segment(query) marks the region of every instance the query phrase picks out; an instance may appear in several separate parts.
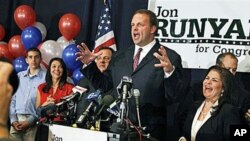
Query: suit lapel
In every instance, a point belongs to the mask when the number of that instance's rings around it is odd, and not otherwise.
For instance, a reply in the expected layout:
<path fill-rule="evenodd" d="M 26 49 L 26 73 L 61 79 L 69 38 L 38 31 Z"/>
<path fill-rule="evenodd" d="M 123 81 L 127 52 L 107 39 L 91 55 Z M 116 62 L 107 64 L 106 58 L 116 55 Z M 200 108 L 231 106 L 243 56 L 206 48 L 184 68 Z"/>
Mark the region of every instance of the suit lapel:
<path fill-rule="evenodd" d="M 133 72 L 133 56 L 135 48 L 134 46 L 133 46 L 129 48 L 125 55 L 126 61 L 128 65 L 130 73 L 131 72 Z M 122 64 L 125 65 L 127 64 Z"/>
<path fill-rule="evenodd" d="M 137 72 L 139 70 L 149 62 L 154 59 L 156 58 L 153 56 L 154 51 L 155 52 L 158 52 L 159 46 L 159 45 L 157 42 L 153 47 L 142 60 L 139 64 L 135 71 L 133 73 Z M 133 65 L 133 61 L 132 59 L 132 63 Z"/>

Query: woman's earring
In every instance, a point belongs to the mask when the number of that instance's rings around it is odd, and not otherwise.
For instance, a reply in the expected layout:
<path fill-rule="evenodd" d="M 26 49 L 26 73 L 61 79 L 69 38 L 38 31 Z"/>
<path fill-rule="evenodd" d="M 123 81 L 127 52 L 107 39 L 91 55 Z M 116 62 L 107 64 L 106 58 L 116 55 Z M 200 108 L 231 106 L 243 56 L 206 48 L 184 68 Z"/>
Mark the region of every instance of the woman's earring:
<path fill-rule="evenodd" d="M 221 96 L 223 96 L 224 90 L 221 91 Z"/>

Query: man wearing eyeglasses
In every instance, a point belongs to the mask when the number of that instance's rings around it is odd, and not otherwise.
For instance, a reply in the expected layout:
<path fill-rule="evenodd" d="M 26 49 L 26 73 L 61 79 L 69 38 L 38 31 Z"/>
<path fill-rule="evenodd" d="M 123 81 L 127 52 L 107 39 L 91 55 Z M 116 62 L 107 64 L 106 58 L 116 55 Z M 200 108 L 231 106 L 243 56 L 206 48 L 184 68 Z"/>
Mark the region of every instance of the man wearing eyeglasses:
<path fill-rule="evenodd" d="M 85 77 L 79 81 L 77 85 L 87 88 L 89 92 L 85 94 L 82 98 L 78 103 L 77 108 L 77 116 L 76 121 L 86 109 L 90 102 L 86 100 L 86 97 L 91 93 L 97 90 L 92 86 L 90 81 Z M 97 68 L 102 72 L 104 72 L 108 67 L 111 60 L 112 56 L 114 52 L 114 50 L 112 48 L 103 46 L 99 50 L 99 52 L 102 54 L 96 58 L 95 61 Z M 102 98 L 107 94 L 108 94 L 112 91 L 109 91 L 102 94 Z M 104 129 L 104 125 L 101 130 L 106 130 Z"/>
<path fill-rule="evenodd" d="M 113 52 L 112 48 L 107 47 L 103 47 L 98 51 L 102 53 L 102 55 L 98 56 L 95 61 L 99 70 L 102 72 L 106 70 L 110 62 L 112 55 L 114 51 Z"/>

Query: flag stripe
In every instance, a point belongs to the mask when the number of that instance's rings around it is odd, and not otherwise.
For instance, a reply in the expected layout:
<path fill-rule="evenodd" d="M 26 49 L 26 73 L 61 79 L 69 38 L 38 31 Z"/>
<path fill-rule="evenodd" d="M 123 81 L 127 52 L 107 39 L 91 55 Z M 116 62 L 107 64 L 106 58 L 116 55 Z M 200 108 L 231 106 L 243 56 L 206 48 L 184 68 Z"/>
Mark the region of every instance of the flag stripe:
<path fill-rule="evenodd" d="M 107 41 L 103 43 L 98 46 L 96 46 L 94 51 L 95 53 L 98 52 L 101 47 L 105 46 L 110 47 L 115 51 L 116 51 L 116 47 L 114 38 L 110 39 Z"/>
<path fill-rule="evenodd" d="M 95 47 L 99 47 L 101 45 L 106 43 L 104 42 L 107 42 L 111 40 L 113 40 L 114 42 L 112 43 L 115 43 L 114 37 L 114 35 L 113 31 L 111 31 L 109 32 L 96 40 L 95 43 Z"/>

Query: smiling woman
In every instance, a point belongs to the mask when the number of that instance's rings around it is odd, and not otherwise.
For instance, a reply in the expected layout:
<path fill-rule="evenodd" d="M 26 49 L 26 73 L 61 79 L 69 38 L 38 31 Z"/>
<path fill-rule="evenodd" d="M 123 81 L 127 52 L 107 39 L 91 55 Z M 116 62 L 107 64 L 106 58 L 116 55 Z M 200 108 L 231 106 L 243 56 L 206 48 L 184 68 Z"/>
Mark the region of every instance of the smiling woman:
<path fill-rule="evenodd" d="M 235 91 L 234 88 L 234 78 L 232 74 L 226 69 L 222 68 L 218 66 L 211 66 L 208 70 L 205 78 L 203 82 L 203 93 L 205 100 L 194 103 L 192 107 L 191 107 L 187 116 L 185 122 L 183 129 L 183 137 L 188 140 L 195 141 L 213 140 L 220 141 L 225 140 L 229 140 L 230 134 L 229 136 L 230 130 L 230 125 L 239 124 L 241 123 L 240 115 L 238 109 L 230 104 L 233 103 L 232 96 Z"/>
<path fill-rule="evenodd" d="M 205 97 L 207 102 L 208 101 L 214 103 L 218 100 L 220 96 L 223 92 L 224 91 L 222 86 L 222 82 L 220 74 L 216 71 L 215 70 L 211 70 L 207 75 L 204 80 L 203 83 L 203 94 Z"/>
<path fill-rule="evenodd" d="M 54 58 L 50 61 L 46 75 L 46 79 L 45 77 L 46 82 L 39 85 L 38 88 L 37 102 L 36 105 L 37 107 L 41 106 L 45 106 L 49 104 L 55 104 L 59 102 L 62 97 L 69 95 L 72 91 L 73 85 L 67 82 L 67 71 L 66 66 L 64 62 L 61 58 Z M 61 118 L 55 118 L 54 121 L 63 121 L 59 119 Z"/>
<path fill-rule="evenodd" d="M 61 58 L 52 58 L 49 63 L 49 64 L 45 79 L 45 83 L 40 84 L 38 87 L 38 93 L 37 98 L 36 105 L 38 109 L 42 109 L 43 107 L 58 103 L 60 102 L 62 97 L 69 95 L 72 91 L 73 85 L 67 82 L 67 71 L 66 66 L 64 62 Z M 41 126 L 38 130 L 36 138 L 41 140 L 41 141 L 49 139 L 48 138 L 48 127 L 46 126 Z M 49 113 L 52 115 L 46 115 L 47 120 L 52 120 L 51 122 L 55 124 L 62 124 L 62 125 L 66 124 L 64 120 L 62 119 L 60 115 L 56 115 L 56 113 Z M 40 111 L 42 110 L 37 110 Z"/>

